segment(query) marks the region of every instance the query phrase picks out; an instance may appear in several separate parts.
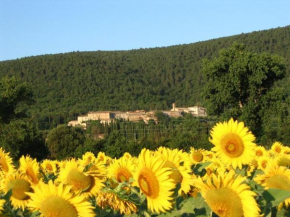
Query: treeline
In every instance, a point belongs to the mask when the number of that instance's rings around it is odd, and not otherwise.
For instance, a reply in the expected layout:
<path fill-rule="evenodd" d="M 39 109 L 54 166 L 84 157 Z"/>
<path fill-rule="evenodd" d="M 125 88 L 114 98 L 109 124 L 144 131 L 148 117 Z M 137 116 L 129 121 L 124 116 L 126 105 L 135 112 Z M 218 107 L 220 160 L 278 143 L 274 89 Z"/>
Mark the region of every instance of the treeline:
<path fill-rule="evenodd" d="M 50 158 L 55 158 L 60 160 L 72 156 L 77 157 L 81 157 L 85 152 L 89 151 L 94 153 L 103 152 L 112 157 L 121 157 L 126 151 L 136 157 L 143 148 L 154 150 L 161 146 L 172 148 L 177 148 L 189 151 L 191 147 L 198 149 L 209 149 L 213 146 L 209 142 L 209 133 L 213 125 L 217 121 L 214 119 L 202 118 L 198 118 L 188 114 L 178 118 L 171 118 L 161 112 L 156 112 L 156 116 L 158 120 L 158 124 L 151 120 L 148 125 L 143 122 L 131 122 L 116 119 L 113 123 L 100 123 L 100 121 L 92 121 L 88 123 L 88 127 L 86 131 L 83 128 L 60 125 L 49 132 L 46 142 L 50 153 Z"/>
<path fill-rule="evenodd" d="M 243 43 L 249 51 L 275 53 L 285 58 L 287 71 L 285 77 L 279 84 L 285 91 L 286 97 L 290 92 L 289 86 L 290 52 L 290 26 L 285 27 L 222 38 L 191 44 L 159 48 L 118 51 L 75 52 L 62 54 L 37 56 L 8 61 L 0 62 L 0 78 L 6 76 L 15 76 L 25 82 L 31 83 L 34 92 L 35 104 L 26 108 L 31 119 L 37 122 L 40 130 L 51 129 L 59 124 L 64 124 L 80 115 L 89 111 L 106 110 L 134 110 L 138 109 L 153 110 L 169 109 L 174 101 L 179 106 L 204 105 L 204 99 L 200 91 L 205 84 L 204 75 L 201 71 L 202 59 L 215 57 L 220 49 L 228 47 L 235 41 Z"/>
<path fill-rule="evenodd" d="M 87 131 L 80 127 L 72 127 L 65 124 L 60 125 L 50 130 L 40 131 L 36 123 L 31 121 L 26 109 L 34 103 L 32 91 L 32 87 L 28 83 L 22 82 L 13 77 L 5 77 L 0 79 L 0 147 L 10 154 L 15 162 L 22 156 L 28 155 L 39 160 L 45 159 L 45 158 L 62 160 L 71 157 L 81 157 L 85 152 L 90 151 L 96 154 L 101 151 L 113 157 L 119 157 L 127 152 L 137 156 L 143 148 L 155 149 L 161 145 L 167 147 L 188 150 L 192 147 L 205 148 L 209 148 L 208 136 L 211 125 L 216 121 L 203 118 L 197 118 L 189 114 L 179 118 L 171 118 L 159 110 L 155 114 L 158 124 L 152 119 L 147 125 L 143 121 L 137 122 L 131 122 L 116 119 L 110 123 L 101 124 L 99 120 L 88 123 Z"/>

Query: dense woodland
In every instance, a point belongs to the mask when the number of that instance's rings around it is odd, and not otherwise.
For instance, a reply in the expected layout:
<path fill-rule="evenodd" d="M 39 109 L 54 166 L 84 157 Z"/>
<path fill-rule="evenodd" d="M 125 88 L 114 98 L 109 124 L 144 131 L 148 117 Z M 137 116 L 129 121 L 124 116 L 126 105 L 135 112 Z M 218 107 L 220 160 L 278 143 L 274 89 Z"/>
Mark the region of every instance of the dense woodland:
<path fill-rule="evenodd" d="M 204 85 L 204 76 L 201 71 L 202 59 L 215 57 L 220 49 L 228 47 L 235 41 L 243 43 L 249 51 L 275 53 L 285 58 L 287 71 L 285 79 L 279 84 L 285 88 L 285 93 L 290 94 L 289 80 L 290 58 L 290 26 L 287 27 L 255 32 L 190 44 L 158 48 L 123 51 L 117 51 L 75 52 L 62 54 L 38 56 L 0 62 L 0 77 L 13 75 L 25 82 L 31 82 L 36 103 L 28 109 L 33 120 L 37 121 L 40 129 L 50 129 L 60 124 L 65 123 L 88 111 L 107 110 L 134 110 L 139 109 L 154 110 L 169 109 L 174 101 L 178 106 L 204 105 L 204 99 L 200 91 Z"/>
<path fill-rule="evenodd" d="M 156 112 L 159 124 L 152 122 L 147 125 L 143 123 L 132 123 L 121 120 L 111 124 L 102 125 L 98 122 L 92 122 L 87 131 L 81 129 L 66 126 L 67 122 L 88 111 L 109 110 L 169 110 L 173 102 L 182 107 L 199 105 L 210 108 L 215 103 L 210 104 L 203 90 L 214 88 L 209 82 L 210 73 L 215 74 L 215 69 L 220 63 L 233 64 L 234 58 L 230 57 L 231 50 L 223 52 L 228 61 L 221 54 L 220 59 L 216 59 L 223 48 L 227 49 L 237 42 L 243 44 L 247 52 L 241 58 L 247 57 L 254 65 L 258 62 L 267 59 L 272 60 L 272 54 L 279 55 L 272 68 L 280 68 L 282 75 L 273 81 L 269 87 L 275 86 L 273 91 L 262 99 L 266 102 L 276 102 L 268 108 L 268 103 L 260 104 L 260 122 L 255 123 L 258 130 L 262 129 L 257 139 L 259 143 L 266 146 L 277 140 L 290 145 L 290 118 L 288 117 L 290 104 L 290 39 L 290 26 L 286 27 L 244 34 L 191 44 L 159 48 L 144 49 L 125 51 L 117 51 L 75 52 L 63 54 L 38 56 L 0 62 L 0 146 L 13 153 L 12 157 L 16 159 L 23 154 L 28 154 L 39 159 L 47 157 L 61 159 L 71 156 L 79 157 L 83 153 L 87 151 L 97 152 L 103 151 L 114 157 L 120 157 L 126 150 L 137 155 L 143 147 L 154 149 L 161 145 L 172 148 L 181 148 L 187 150 L 192 146 L 196 148 L 211 148 L 208 139 L 210 128 L 219 120 L 225 120 L 231 116 L 242 119 L 249 123 L 254 119 L 249 114 L 253 115 L 253 108 L 249 108 L 250 114 L 241 113 L 238 108 L 233 108 L 238 104 L 229 98 L 233 96 L 229 90 L 223 103 L 229 106 L 231 102 L 233 107 L 224 112 L 224 105 L 216 109 L 223 109 L 225 116 L 213 113 L 207 118 L 198 118 L 188 115 L 177 119 L 168 117 Z M 254 86 L 250 85 L 248 89 L 256 93 Z M 256 77 L 249 74 L 249 80 Z M 255 74 L 255 69 L 248 71 Z M 237 54 L 244 52 L 237 50 Z M 221 82 L 220 87 L 225 88 Z"/>

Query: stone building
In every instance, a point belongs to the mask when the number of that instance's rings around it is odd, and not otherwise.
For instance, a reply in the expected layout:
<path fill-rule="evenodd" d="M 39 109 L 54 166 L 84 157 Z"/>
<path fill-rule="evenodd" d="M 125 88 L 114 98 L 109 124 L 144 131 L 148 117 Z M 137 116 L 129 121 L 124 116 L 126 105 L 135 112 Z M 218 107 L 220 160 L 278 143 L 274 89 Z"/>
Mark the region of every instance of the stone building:
<path fill-rule="evenodd" d="M 90 112 L 86 115 L 84 115 L 78 116 L 77 120 L 70 121 L 68 124 L 70 126 L 75 126 L 79 125 L 84 127 L 85 129 L 86 127 L 86 122 L 90 120 L 98 120 L 102 123 L 110 123 L 116 119 L 123 119 L 126 121 L 136 122 L 140 121 L 144 121 L 145 123 L 149 123 L 149 120 L 154 120 L 157 124 L 157 119 L 155 116 L 155 112 L 157 111 L 151 111 L 147 112 L 144 110 L 137 110 L 135 111 L 129 111 L 125 112 L 115 111 L 104 111 Z M 174 102 L 172 105 L 172 109 L 170 110 L 160 111 L 162 112 L 170 117 L 175 117 L 173 118 L 181 117 L 183 112 L 184 113 L 189 113 L 195 116 L 206 116 L 206 109 L 202 107 L 197 106 L 187 107 L 176 107 Z"/>
<path fill-rule="evenodd" d="M 189 113 L 195 116 L 207 116 L 206 109 L 202 107 L 198 106 L 186 107 L 176 107 L 175 103 L 172 104 L 172 109 L 170 111 L 180 112 Z"/>

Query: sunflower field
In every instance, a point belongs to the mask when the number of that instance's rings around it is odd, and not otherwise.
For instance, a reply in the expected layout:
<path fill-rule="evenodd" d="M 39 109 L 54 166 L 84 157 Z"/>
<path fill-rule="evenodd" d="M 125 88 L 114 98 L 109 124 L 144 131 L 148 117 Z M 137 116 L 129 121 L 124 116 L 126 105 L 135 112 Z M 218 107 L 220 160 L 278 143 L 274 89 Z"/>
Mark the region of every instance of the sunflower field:
<path fill-rule="evenodd" d="M 1 192 L 0 205 L 1 216 L 29 216 L 60 217 L 129 216 L 133 217 L 142 216 L 158 216 L 162 217 L 177 216 L 216 216 L 227 217 L 290 216 L 289 206 L 290 202 L 290 148 L 276 141 L 268 150 L 255 143 L 255 137 L 243 123 L 231 119 L 227 122 L 219 122 L 211 129 L 209 141 L 214 145 L 211 150 L 196 149 L 192 148 L 189 153 L 182 150 L 160 147 L 156 150 L 143 149 L 138 157 L 131 156 L 128 152 L 118 159 L 113 159 L 100 151 L 96 156 L 90 152 L 85 153 L 80 159 L 73 158 L 60 161 L 56 161 L 47 159 L 40 162 L 28 156 L 22 156 L 16 164 L 5 150 L 0 149 L 1 180 L 0 185 Z"/>

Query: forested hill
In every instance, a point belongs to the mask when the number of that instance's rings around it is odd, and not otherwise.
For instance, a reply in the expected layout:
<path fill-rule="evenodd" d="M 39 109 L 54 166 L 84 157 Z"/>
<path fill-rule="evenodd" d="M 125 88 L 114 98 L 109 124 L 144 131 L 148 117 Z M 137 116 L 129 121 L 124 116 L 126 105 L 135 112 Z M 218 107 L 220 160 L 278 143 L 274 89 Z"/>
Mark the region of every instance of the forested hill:
<path fill-rule="evenodd" d="M 0 62 L 0 77 L 13 75 L 32 84 L 36 102 L 29 110 L 33 118 L 39 122 L 42 129 L 54 127 L 58 123 L 63 123 L 75 118 L 78 114 L 82 114 L 89 111 L 106 110 L 167 109 L 171 108 L 171 104 L 175 102 L 177 106 L 187 106 L 199 104 L 203 104 L 201 89 L 204 83 L 203 76 L 200 72 L 203 58 L 211 58 L 216 55 L 220 49 L 228 47 L 235 41 L 244 43 L 249 51 L 274 53 L 284 57 L 286 61 L 287 73 L 286 78 L 279 84 L 285 87 L 286 93 L 290 93 L 289 81 L 290 57 L 290 26 L 255 32 L 190 44 L 158 48 L 119 51 L 74 52 L 70 53 L 38 56 Z"/>

